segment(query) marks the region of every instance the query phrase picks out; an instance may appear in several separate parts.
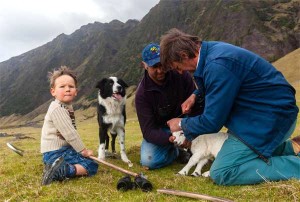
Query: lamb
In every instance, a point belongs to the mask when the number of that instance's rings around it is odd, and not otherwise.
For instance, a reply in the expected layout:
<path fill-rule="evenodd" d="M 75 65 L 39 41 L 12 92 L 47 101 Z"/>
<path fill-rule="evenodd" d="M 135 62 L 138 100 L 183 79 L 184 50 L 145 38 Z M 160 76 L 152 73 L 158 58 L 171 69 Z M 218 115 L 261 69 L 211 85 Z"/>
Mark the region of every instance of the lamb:
<path fill-rule="evenodd" d="M 192 167 L 197 164 L 197 165 L 194 171 L 191 175 L 196 177 L 201 176 L 201 172 L 202 168 L 208 161 L 208 160 L 212 160 L 216 157 L 222 146 L 224 142 L 228 137 L 228 133 L 219 132 L 217 133 L 216 133 L 200 135 L 192 141 L 191 146 L 191 150 L 192 154 L 193 154 L 184 168 L 177 173 L 180 175 L 188 175 L 188 173 L 191 168 Z M 174 144 L 178 146 L 182 145 L 182 144 L 186 138 L 185 137 L 183 131 L 176 131 L 178 132 L 173 132 L 172 135 L 175 136 Z M 208 171 L 202 174 L 203 177 L 208 177 L 210 176 L 210 172 Z"/>

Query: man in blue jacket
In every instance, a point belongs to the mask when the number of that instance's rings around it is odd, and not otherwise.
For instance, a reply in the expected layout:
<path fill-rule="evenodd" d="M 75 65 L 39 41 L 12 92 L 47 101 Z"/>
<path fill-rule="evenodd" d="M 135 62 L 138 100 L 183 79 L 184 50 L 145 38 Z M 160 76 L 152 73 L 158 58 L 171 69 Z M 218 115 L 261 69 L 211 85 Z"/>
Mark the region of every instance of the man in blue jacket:
<path fill-rule="evenodd" d="M 150 169 L 157 169 L 169 165 L 176 159 L 181 162 L 186 164 L 190 155 L 182 150 L 178 150 L 169 140 L 171 133 L 166 123 L 170 119 L 181 115 L 181 105 L 190 95 L 195 89 L 195 88 L 192 78 L 188 72 L 184 72 L 181 74 L 175 71 L 163 71 L 160 61 L 160 48 L 158 44 L 150 43 L 144 48 L 142 53 L 143 61 L 142 63 L 145 70 L 144 75 L 138 87 L 136 94 L 135 103 L 137 114 L 143 137 L 141 148 L 141 165 Z M 192 110 L 195 112 L 201 113 L 202 107 L 196 106 L 199 107 Z"/>
<path fill-rule="evenodd" d="M 189 35 L 173 28 L 161 38 L 161 62 L 164 67 L 170 67 L 180 72 L 187 70 L 193 72 L 198 88 L 182 105 L 183 113 L 194 105 L 195 95 L 205 94 L 205 106 L 203 114 L 195 117 L 185 118 L 175 118 L 167 121 L 172 132 L 183 129 L 186 138 L 190 141 L 200 135 L 218 132 L 224 126 L 228 129 L 229 137 L 223 145 L 210 170 L 211 176 L 215 183 L 225 185 L 255 184 L 265 181 L 272 181 L 285 180 L 293 178 L 300 179 L 300 160 L 299 156 L 300 144 L 300 136 L 289 139 L 295 128 L 298 110 L 295 99 L 295 89 L 287 82 L 282 73 L 278 71 L 268 62 L 259 56 L 245 49 L 221 42 L 211 42 L 201 41 L 198 37 Z"/>

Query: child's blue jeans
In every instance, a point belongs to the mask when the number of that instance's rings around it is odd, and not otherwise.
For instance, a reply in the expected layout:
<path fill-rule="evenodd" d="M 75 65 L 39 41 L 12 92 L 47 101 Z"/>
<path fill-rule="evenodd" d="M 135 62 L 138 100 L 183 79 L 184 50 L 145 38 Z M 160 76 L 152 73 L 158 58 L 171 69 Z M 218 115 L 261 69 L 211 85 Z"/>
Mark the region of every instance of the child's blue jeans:
<path fill-rule="evenodd" d="M 58 158 L 62 156 L 63 156 L 66 163 L 73 164 L 71 165 L 79 164 L 85 168 L 87 170 L 88 176 L 91 176 L 96 174 L 98 169 L 98 164 L 96 163 L 92 160 L 88 158 L 83 157 L 80 153 L 77 152 L 71 147 L 64 146 L 58 150 L 47 152 L 43 154 L 43 162 L 46 164 L 51 164 Z"/>

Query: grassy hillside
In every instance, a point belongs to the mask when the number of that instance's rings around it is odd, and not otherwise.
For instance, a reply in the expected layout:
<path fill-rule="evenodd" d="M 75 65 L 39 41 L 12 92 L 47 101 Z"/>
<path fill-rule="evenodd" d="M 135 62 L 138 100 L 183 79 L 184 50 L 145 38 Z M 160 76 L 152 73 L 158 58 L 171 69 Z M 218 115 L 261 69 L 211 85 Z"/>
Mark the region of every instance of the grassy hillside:
<path fill-rule="evenodd" d="M 287 79 L 295 88 L 299 88 L 300 84 L 300 48 L 299 48 L 294 51 L 288 54 L 284 57 L 280 59 L 273 63 L 273 64 L 279 71 L 283 72 L 283 73 Z"/>
<path fill-rule="evenodd" d="M 300 48 L 299 48 L 294 51 L 288 54 L 284 57 L 280 59 L 273 63 L 273 64 L 278 70 L 282 72 L 289 82 L 296 90 L 296 97 L 297 105 L 300 109 Z M 297 126 L 294 132 L 294 135 L 300 135 L 300 119 L 298 114 Z"/>
<path fill-rule="evenodd" d="M 140 154 L 139 154 L 142 137 L 134 107 L 134 94 L 135 86 L 128 88 L 127 111 L 128 121 L 126 125 L 126 149 L 130 160 L 134 163 L 134 167 L 129 170 L 138 173 L 143 172 L 154 186 L 154 190 L 149 193 L 145 193 L 140 190 L 133 190 L 126 192 L 119 192 L 116 188 L 117 181 L 125 175 L 121 173 L 105 166 L 101 164 L 97 176 L 89 178 L 79 178 L 59 183 L 54 183 L 49 186 L 40 187 L 40 182 L 43 166 L 41 159 L 40 148 L 40 138 L 41 126 L 44 114 L 39 114 L 33 111 L 27 118 L 31 117 L 31 123 L 26 126 L 18 127 L 22 122 L 15 122 L 15 127 L 2 128 L 0 132 L 9 134 L 5 137 L 0 137 L 0 199 L 4 201 L 129 201 L 193 201 L 186 198 L 164 195 L 157 193 L 156 189 L 166 188 L 187 191 L 230 199 L 236 201 L 300 201 L 300 185 L 298 180 L 292 180 L 280 182 L 267 182 L 262 184 L 249 186 L 230 186 L 228 187 L 215 185 L 210 179 L 176 176 L 175 174 L 184 166 L 179 164 L 175 163 L 168 167 L 153 171 L 145 171 L 139 164 Z M 76 111 L 76 118 L 79 132 L 87 148 L 91 149 L 97 153 L 98 143 L 98 127 L 96 119 L 96 111 L 95 107 L 89 107 L 84 110 L 82 109 Z M 299 68 L 299 62 L 300 54 L 299 49 L 278 60 L 273 64 L 285 74 L 287 78 L 299 92 Z M 26 151 L 23 158 L 7 148 L 6 142 L 10 142 L 22 149 Z M 108 161 L 123 168 L 128 168 L 125 164 L 119 160 L 115 159 L 108 159 Z M 298 118 L 297 128 L 293 135 L 300 135 L 300 124 Z M 90 106 L 93 101 L 83 103 L 83 106 Z M 298 92 L 297 97 L 298 107 L 300 101 Z M 12 122 L 13 117 L 5 122 Z M 210 168 L 206 166 L 204 171 Z M 22 124 L 26 118 L 23 117 Z M 118 144 L 116 149 L 119 151 Z"/>
<path fill-rule="evenodd" d="M 269 61 L 274 61 L 299 47 L 300 30 L 299 21 L 300 0 L 284 0 L 276 1 L 264 0 L 256 1 L 234 0 L 230 1 L 212 0 L 175 0 L 162 0 L 146 14 L 141 21 L 129 20 L 125 23 L 115 20 L 108 23 L 95 22 L 84 25 L 79 29 L 69 35 L 61 34 L 51 41 L 39 47 L 0 63 L 0 117 L 14 114 L 25 115 L 31 112 L 49 100 L 50 96 L 46 76 L 48 71 L 66 64 L 77 71 L 80 87 L 78 99 L 85 97 L 90 100 L 95 98 L 95 90 L 94 86 L 97 80 L 112 75 L 121 77 L 130 85 L 137 85 L 144 69 L 139 68 L 141 61 L 141 49 L 150 42 L 158 42 L 161 35 L 171 28 L 175 27 L 188 33 L 199 36 L 204 40 L 215 40 L 228 42 L 242 47 L 257 53 Z"/>

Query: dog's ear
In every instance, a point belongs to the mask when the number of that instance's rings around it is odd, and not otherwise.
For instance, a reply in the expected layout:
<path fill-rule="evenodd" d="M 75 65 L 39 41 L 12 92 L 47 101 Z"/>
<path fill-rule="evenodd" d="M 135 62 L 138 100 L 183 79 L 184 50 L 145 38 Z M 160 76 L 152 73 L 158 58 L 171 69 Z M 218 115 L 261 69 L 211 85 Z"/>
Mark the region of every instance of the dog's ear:
<path fill-rule="evenodd" d="M 122 86 L 125 88 L 129 87 L 128 86 L 122 79 L 118 79 L 118 81 L 121 85 Z"/>
<path fill-rule="evenodd" d="M 101 79 L 103 80 L 98 81 L 96 85 L 95 84 L 95 88 L 101 89 L 101 87 L 103 87 L 105 83 L 105 81 L 106 83 L 108 79 L 106 78 Z"/>

